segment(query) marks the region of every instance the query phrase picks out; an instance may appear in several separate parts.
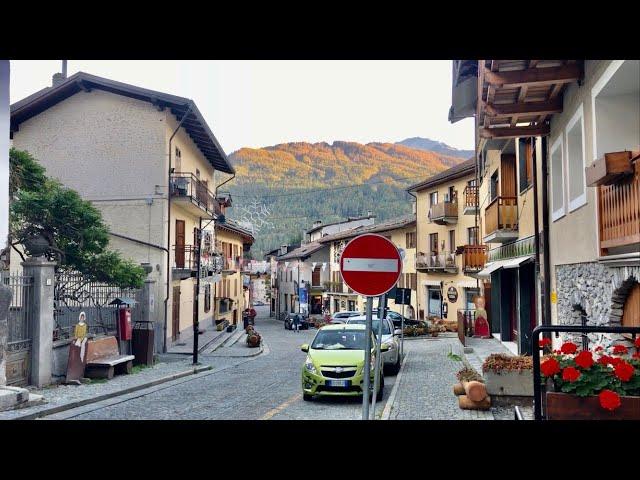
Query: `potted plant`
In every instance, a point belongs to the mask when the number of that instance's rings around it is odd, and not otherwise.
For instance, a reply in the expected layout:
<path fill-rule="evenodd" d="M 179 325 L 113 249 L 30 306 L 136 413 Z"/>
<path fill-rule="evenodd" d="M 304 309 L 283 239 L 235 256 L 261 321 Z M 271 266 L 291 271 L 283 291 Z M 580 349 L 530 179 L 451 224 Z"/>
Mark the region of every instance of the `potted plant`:
<path fill-rule="evenodd" d="M 614 344 L 607 347 L 597 346 L 592 350 L 579 350 L 576 344 L 566 341 L 560 349 L 544 356 L 540 366 L 542 378 L 552 387 L 553 391 L 547 391 L 545 412 L 548 419 L 580 419 L 597 420 L 601 419 L 620 420 L 640 420 L 640 337 L 635 340 L 635 352 L 631 355 L 628 348 L 621 344 Z M 550 339 L 541 339 L 539 347 L 544 348 L 550 345 Z"/>
<path fill-rule="evenodd" d="M 533 396 L 533 362 L 531 356 L 515 356 L 503 354 L 490 354 L 483 363 L 482 368 L 489 395 L 518 396 Z"/>

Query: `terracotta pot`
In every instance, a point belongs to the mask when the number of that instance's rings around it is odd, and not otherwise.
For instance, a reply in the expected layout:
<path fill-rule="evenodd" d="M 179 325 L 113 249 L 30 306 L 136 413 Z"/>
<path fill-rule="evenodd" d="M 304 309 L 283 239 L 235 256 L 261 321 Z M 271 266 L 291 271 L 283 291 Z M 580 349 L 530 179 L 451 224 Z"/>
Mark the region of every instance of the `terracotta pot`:
<path fill-rule="evenodd" d="M 634 396 L 621 396 L 621 405 L 615 411 L 609 411 L 601 407 L 598 396 L 578 397 L 579 396 L 558 392 L 546 392 L 546 418 L 549 420 L 640 420 L 640 397 Z"/>

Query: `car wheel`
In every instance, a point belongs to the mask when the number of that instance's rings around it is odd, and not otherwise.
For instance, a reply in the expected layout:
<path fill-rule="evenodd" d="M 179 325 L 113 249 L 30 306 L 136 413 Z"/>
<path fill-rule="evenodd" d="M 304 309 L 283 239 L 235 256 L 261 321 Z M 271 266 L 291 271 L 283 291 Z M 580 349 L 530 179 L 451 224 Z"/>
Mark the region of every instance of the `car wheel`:
<path fill-rule="evenodd" d="M 384 395 L 384 377 L 382 374 L 380 381 L 380 386 L 378 392 L 376 396 L 376 401 L 378 401 L 378 402 L 382 400 Z"/>
<path fill-rule="evenodd" d="M 304 393 L 303 396 L 303 400 L 306 401 L 311 401 L 313 397 L 312 395 Z"/>

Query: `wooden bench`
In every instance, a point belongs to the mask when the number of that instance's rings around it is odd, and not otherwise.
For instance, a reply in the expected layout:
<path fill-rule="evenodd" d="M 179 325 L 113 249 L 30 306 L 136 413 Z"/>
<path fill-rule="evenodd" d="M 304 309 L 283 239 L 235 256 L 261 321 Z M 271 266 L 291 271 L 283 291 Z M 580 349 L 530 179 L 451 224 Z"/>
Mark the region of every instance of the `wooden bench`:
<path fill-rule="evenodd" d="M 115 373 L 124 373 L 128 374 L 132 371 L 134 355 L 120 355 L 116 337 L 112 336 L 109 336 L 87 341 L 85 376 L 89 378 L 103 378 L 112 379 Z"/>

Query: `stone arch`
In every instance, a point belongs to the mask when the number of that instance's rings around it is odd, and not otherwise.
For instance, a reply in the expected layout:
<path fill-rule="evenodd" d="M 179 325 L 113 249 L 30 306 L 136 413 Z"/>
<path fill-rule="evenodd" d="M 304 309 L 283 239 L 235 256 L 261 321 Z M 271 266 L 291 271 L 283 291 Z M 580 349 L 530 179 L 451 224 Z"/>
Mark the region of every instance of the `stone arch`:
<path fill-rule="evenodd" d="M 632 274 L 617 287 L 613 292 L 611 298 L 610 319 L 610 323 L 618 325 L 621 324 L 622 315 L 625 302 L 632 288 L 640 282 L 640 275 Z"/>

